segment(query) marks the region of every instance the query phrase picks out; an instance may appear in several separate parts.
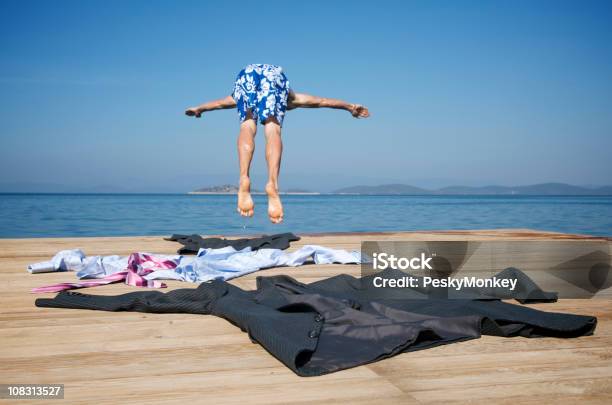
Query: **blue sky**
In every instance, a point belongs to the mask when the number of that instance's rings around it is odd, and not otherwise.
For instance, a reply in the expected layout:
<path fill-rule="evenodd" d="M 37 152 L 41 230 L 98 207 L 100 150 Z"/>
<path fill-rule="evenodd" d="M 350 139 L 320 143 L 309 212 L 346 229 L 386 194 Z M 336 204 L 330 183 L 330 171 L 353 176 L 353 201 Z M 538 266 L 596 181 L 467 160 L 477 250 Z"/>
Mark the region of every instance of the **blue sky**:
<path fill-rule="evenodd" d="M 398 182 L 427 187 L 494 184 L 513 185 L 555 181 L 584 185 L 612 184 L 612 3 L 604 1 L 391 1 L 225 2 L 187 1 L 1 1 L 0 8 L 0 183 L 1 187 L 73 189 L 115 187 L 128 191 L 185 191 L 196 187 L 236 181 L 237 165 L 235 146 L 238 124 L 235 111 L 213 112 L 196 121 L 183 116 L 184 107 L 229 94 L 236 73 L 249 62 L 282 64 L 294 90 L 367 104 L 373 114 L 369 120 L 354 120 L 347 112 L 330 110 L 299 110 L 288 113 L 283 134 L 285 145 L 280 187 L 298 187 L 325 191 L 347 185 Z M 262 188 L 265 176 L 263 133 L 259 133 L 253 170 L 254 186 Z"/>

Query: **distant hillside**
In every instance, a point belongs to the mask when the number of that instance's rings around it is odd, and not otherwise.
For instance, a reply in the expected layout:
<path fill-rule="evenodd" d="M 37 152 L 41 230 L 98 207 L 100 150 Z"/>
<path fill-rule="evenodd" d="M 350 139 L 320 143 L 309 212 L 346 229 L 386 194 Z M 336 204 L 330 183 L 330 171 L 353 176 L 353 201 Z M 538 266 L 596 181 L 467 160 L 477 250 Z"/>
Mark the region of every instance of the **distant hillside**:
<path fill-rule="evenodd" d="M 402 184 L 391 184 L 375 186 L 356 186 L 344 188 L 334 191 L 335 194 L 389 195 L 612 195 L 612 186 L 590 188 L 570 185 L 562 183 L 544 183 L 533 185 L 508 187 L 495 185 L 479 187 L 459 186 L 452 186 L 434 190 L 429 190 Z"/>
<path fill-rule="evenodd" d="M 291 188 L 284 191 L 284 192 L 288 193 L 305 194 L 319 194 L 316 192 L 314 192 L 310 190 L 298 188 Z"/>
<path fill-rule="evenodd" d="M 416 187 L 402 184 L 385 184 L 387 185 L 371 186 L 356 186 L 343 188 L 332 192 L 335 194 L 355 194 L 378 195 L 393 195 L 397 194 L 406 195 L 412 195 L 431 194 L 431 191 Z"/>

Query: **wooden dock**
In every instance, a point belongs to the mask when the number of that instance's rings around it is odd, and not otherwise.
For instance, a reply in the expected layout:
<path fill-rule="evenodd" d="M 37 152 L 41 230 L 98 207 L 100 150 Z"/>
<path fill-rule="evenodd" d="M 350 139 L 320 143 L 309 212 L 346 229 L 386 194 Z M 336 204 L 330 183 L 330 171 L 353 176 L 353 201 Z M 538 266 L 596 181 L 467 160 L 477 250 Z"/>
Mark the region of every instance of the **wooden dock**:
<path fill-rule="evenodd" d="M 350 403 L 491 403 L 612 403 L 612 299 L 570 300 L 532 306 L 541 310 L 597 315 L 599 322 L 595 335 L 573 339 L 542 338 L 538 339 L 489 337 L 401 355 L 376 363 L 319 377 L 302 378 L 295 375 L 237 328 L 219 317 L 183 314 L 114 313 L 80 310 L 35 308 L 35 298 L 53 294 L 33 295 L 28 290 L 37 286 L 76 279 L 73 273 L 27 274 L 26 264 L 46 260 L 59 250 L 80 247 L 89 255 L 126 254 L 137 251 L 173 254 L 179 245 L 157 237 L 98 237 L 94 238 L 0 239 L 0 384 L 36 383 L 65 384 L 65 402 L 86 404 L 171 403 L 178 404 L 343 402 Z M 361 240 L 472 240 L 541 239 L 554 240 L 589 239 L 588 237 L 522 230 L 313 235 L 305 236 L 290 249 L 307 244 L 318 244 L 335 248 L 358 249 Z M 342 273 L 360 276 L 358 265 L 319 265 L 266 270 L 231 281 L 242 288 L 254 288 L 256 275 L 288 274 L 306 283 Z M 86 293 L 113 295 L 135 290 L 127 285 L 116 284 L 90 289 Z M 168 282 L 170 288 L 191 287 L 190 283 Z"/>

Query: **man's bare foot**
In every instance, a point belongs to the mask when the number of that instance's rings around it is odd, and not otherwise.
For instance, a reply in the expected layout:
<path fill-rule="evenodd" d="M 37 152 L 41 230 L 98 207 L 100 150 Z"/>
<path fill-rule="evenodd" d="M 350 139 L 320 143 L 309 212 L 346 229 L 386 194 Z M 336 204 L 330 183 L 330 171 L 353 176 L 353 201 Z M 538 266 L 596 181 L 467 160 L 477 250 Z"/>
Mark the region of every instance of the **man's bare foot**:
<path fill-rule="evenodd" d="M 247 178 L 241 178 L 239 186 L 237 211 L 243 216 L 251 217 L 254 213 L 254 203 L 251 196 L 250 191 L 250 180 L 247 176 Z"/>
<path fill-rule="evenodd" d="M 265 190 L 268 196 L 268 211 L 269 217 L 271 222 L 277 224 L 283 222 L 283 207 L 279 196 L 277 187 L 272 183 L 268 183 L 265 188 Z"/>

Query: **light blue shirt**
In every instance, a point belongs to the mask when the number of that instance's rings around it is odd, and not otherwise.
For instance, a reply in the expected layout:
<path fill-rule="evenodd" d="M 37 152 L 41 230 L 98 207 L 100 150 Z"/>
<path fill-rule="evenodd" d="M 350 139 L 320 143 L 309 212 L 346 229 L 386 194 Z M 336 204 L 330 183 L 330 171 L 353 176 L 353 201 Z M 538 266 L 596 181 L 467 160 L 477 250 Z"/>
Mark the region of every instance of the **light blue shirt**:
<path fill-rule="evenodd" d="M 156 270 L 144 277 L 149 280 L 166 279 L 193 282 L 202 282 L 218 279 L 227 280 L 267 268 L 285 266 L 296 267 L 312 260 L 315 264 L 325 264 L 336 263 L 347 264 L 351 263 L 356 264 L 361 262 L 360 252 L 334 249 L 316 245 L 307 245 L 293 252 L 288 252 L 278 249 L 260 249 L 253 252 L 249 246 L 239 251 L 230 246 L 218 249 L 201 249 L 196 256 L 166 255 L 150 254 L 161 259 L 174 261 L 177 268 Z M 34 274 L 43 272 L 64 271 L 77 271 L 77 278 L 102 278 L 109 275 L 127 270 L 128 256 L 93 256 L 87 257 L 81 249 L 60 251 L 49 261 L 29 265 L 27 270 Z"/>

